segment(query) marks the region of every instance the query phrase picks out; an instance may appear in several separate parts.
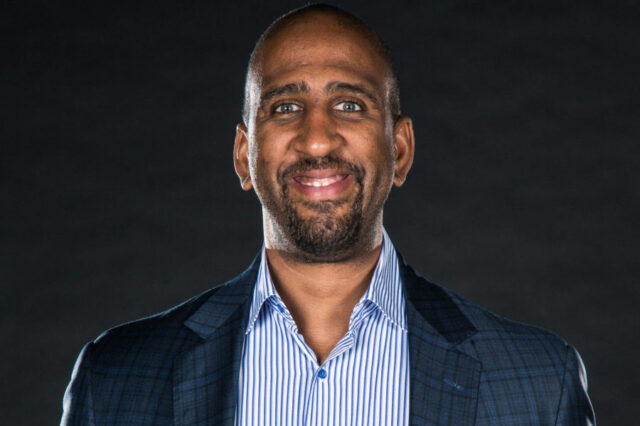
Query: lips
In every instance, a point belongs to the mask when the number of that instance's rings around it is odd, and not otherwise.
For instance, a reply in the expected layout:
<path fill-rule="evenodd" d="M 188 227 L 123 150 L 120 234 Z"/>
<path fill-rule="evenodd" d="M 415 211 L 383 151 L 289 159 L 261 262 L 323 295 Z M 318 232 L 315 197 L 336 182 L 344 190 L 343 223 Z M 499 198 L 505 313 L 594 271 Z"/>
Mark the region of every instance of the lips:
<path fill-rule="evenodd" d="M 333 184 L 345 179 L 350 175 L 347 174 L 337 174 L 332 176 L 321 178 L 314 177 L 308 176 L 297 176 L 293 178 L 296 182 L 304 186 L 313 187 L 326 187 Z"/>
<path fill-rule="evenodd" d="M 353 179 L 353 175 L 347 171 L 332 169 L 334 170 L 312 170 L 296 173 L 289 179 L 289 184 L 300 193 L 309 198 L 317 200 L 328 199 L 334 199 L 342 197 L 344 193 L 348 190 Z"/>

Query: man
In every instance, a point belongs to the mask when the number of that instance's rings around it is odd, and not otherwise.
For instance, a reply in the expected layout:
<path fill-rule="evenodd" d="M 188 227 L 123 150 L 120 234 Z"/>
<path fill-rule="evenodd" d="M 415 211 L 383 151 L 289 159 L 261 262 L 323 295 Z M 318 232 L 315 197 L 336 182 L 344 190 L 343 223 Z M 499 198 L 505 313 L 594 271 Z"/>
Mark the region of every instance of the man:
<path fill-rule="evenodd" d="M 264 248 L 248 270 L 233 280 L 161 314 L 112 329 L 83 348 L 64 399 L 63 424 L 245 424 L 276 425 L 327 424 L 346 425 L 469 424 L 593 424 L 594 416 L 586 391 L 585 371 L 577 352 L 563 340 L 543 330 L 502 319 L 419 277 L 398 255 L 383 228 L 383 206 L 392 185 L 402 186 L 412 164 L 414 148 L 412 122 L 400 114 L 397 83 L 389 56 L 378 36 L 358 19 L 331 6 L 312 5 L 285 15 L 266 30 L 254 49 L 247 74 L 243 122 L 237 126 L 233 162 L 243 190 L 255 190 L 263 207 Z"/>

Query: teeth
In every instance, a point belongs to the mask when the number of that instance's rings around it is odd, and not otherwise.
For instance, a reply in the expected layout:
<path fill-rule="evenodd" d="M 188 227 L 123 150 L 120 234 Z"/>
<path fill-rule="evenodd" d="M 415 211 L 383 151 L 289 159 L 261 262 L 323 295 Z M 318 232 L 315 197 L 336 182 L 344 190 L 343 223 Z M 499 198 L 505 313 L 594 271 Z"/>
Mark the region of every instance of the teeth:
<path fill-rule="evenodd" d="M 302 177 L 295 178 L 299 183 L 306 186 L 319 187 L 324 187 L 330 185 L 343 179 L 345 177 L 342 175 L 336 175 L 331 177 L 323 178 L 318 178 Z"/>

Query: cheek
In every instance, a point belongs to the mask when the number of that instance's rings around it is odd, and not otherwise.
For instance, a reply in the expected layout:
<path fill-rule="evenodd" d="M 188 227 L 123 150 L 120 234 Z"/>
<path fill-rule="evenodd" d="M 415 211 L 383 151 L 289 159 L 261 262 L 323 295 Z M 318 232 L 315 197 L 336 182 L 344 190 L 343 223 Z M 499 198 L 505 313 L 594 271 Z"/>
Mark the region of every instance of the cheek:
<path fill-rule="evenodd" d="M 350 135 L 345 135 L 347 140 L 351 141 L 351 154 L 354 158 L 359 159 L 361 163 L 366 169 L 372 169 L 367 172 L 379 175 L 391 174 L 394 163 L 394 158 L 393 145 L 385 136 L 381 129 L 377 132 L 359 133 L 353 133 Z"/>
<path fill-rule="evenodd" d="M 369 149 L 365 152 L 361 152 L 360 158 L 366 158 L 367 163 L 363 164 L 367 172 L 366 180 L 370 186 L 369 191 L 372 198 L 376 198 L 376 194 L 380 193 L 386 195 L 392 184 L 395 164 L 395 157 L 393 151 L 393 146 L 384 138 L 379 138 L 373 146 L 369 146 Z M 368 184 L 365 181 L 365 186 Z"/>
<path fill-rule="evenodd" d="M 277 165 L 275 165 L 266 158 L 260 153 L 260 149 L 255 149 L 253 153 L 250 157 L 250 173 L 253 185 L 253 188 L 262 205 L 274 203 L 278 197 L 279 192 L 277 180 Z"/>
<path fill-rule="evenodd" d="M 277 149 L 278 144 L 269 143 L 267 139 L 260 139 L 259 135 L 250 144 L 248 152 L 250 173 L 255 186 L 258 191 L 265 185 L 274 185 L 277 181 L 278 171 L 283 155 Z"/>
<path fill-rule="evenodd" d="M 270 172 L 274 174 L 273 178 L 275 179 L 278 168 L 287 161 L 292 161 L 292 153 L 290 147 L 297 134 L 294 130 L 270 124 L 266 124 L 262 126 L 259 126 L 250 145 L 250 161 L 256 169 L 262 172 Z"/>

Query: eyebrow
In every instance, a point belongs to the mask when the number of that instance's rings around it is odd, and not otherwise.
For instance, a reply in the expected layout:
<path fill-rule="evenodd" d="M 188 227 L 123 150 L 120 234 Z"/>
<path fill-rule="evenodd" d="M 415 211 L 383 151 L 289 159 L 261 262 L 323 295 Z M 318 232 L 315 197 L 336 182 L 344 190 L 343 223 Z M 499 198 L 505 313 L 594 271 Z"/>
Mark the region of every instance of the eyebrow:
<path fill-rule="evenodd" d="M 327 84 L 325 90 L 329 92 L 341 91 L 345 91 L 360 94 L 366 96 L 377 108 L 379 103 L 378 97 L 373 94 L 372 92 L 362 85 L 343 82 L 334 81 Z"/>
<path fill-rule="evenodd" d="M 310 90 L 308 86 L 305 82 L 300 82 L 296 83 L 292 83 L 280 86 L 277 86 L 269 90 L 262 95 L 260 100 L 262 104 L 271 99 L 280 95 L 295 94 L 303 92 L 308 93 Z"/>
<path fill-rule="evenodd" d="M 309 93 L 310 89 L 306 82 L 302 81 L 274 87 L 262 94 L 260 100 L 261 108 L 268 101 L 273 98 L 283 95 L 287 95 L 303 93 Z M 374 93 L 362 85 L 338 81 L 331 81 L 325 87 L 325 91 L 328 92 L 345 91 L 363 95 L 369 99 L 373 104 L 375 108 L 379 108 L 379 98 L 373 94 Z"/>

